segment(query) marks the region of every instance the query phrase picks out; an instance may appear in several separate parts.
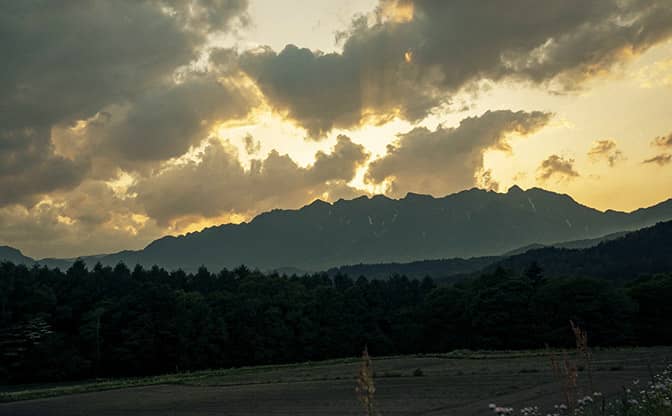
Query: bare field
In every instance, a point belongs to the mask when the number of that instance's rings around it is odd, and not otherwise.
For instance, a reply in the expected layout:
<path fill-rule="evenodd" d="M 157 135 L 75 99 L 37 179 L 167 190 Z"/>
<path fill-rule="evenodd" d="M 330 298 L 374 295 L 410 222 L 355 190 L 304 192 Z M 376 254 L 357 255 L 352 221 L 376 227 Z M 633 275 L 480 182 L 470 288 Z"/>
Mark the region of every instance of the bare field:
<path fill-rule="evenodd" d="M 160 415 L 361 415 L 362 411 L 355 394 L 355 379 L 359 363 L 356 359 L 327 362 L 239 369 L 171 376 L 144 386 L 101 391 L 0 404 L 0 415 Z M 533 404 L 545 408 L 561 402 L 559 388 L 553 379 L 547 354 L 540 352 L 457 352 L 443 355 L 394 357 L 374 359 L 377 407 L 382 415 L 489 415 L 488 403 L 519 408 Z M 596 389 L 612 396 L 635 379 L 645 381 L 672 360 L 672 348 L 595 350 L 593 365 Z M 578 380 L 585 387 L 587 376 L 582 371 Z M 22 392 L 17 387 L 5 391 Z"/>

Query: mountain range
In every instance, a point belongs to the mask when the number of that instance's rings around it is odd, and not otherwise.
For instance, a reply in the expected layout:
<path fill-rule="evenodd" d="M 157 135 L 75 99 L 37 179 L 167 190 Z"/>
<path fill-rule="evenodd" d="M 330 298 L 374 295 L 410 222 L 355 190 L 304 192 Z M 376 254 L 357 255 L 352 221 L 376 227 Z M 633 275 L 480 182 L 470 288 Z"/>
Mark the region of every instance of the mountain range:
<path fill-rule="evenodd" d="M 605 236 L 617 237 L 627 231 L 636 230 L 672 218 L 672 200 L 628 213 L 610 210 L 600 211 L 580 204 L 569 196 L 535 188 L 525 190 L 513 185 L 506 193 L 473 189 L 438 198 L 411 193 L 400 199 L 393 199 L 380 195 L 328 203 L 318 200 L 297 210 L 275 210 L 260 214 L 249 222 L 216 226 L 185 235 L 164 237 L 152 242 L 143 249 L 82 258 L 88 263 L 158 265 L 170 269 L 193 270 L 203 265 L 210 269 L 231 268 L 241 265 L 268 270 L 288 268 L 309 271 L 317 271 L 350 264 L 370 263 L 409 262 L 432 259 L 487 257 L 517 254 L 531 249 L 569 240 L 578 247 L 596 245 Z M 45 265 L 63 267 L 71 261 L 66 259 L 46 259 L 37 261 Z M 15 256 L 20 253 L 0 248 L 0 260 L 6 250 Z"/>

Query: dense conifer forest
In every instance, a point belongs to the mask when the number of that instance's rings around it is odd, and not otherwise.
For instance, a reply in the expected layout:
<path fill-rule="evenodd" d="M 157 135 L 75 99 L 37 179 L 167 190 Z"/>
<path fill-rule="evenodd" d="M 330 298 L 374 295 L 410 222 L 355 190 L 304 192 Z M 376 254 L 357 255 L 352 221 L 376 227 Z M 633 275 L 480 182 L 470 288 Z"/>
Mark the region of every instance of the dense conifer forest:
<path fill-rule="evenodd" d="M 202 268 L 196 273 L 168 272 L 160 268 L 96 266 L 88 270 L 83 262 L 77 262 L 66 271 L 4 263 L 0 264 L 0 381 L 11 384 L 167 373 L 212 368 L 305 361 L 358 355 L 365 343 L 374 355 L 444 352 L 455 349 L 519 349 L 570 346 L 573 340 L 567 321 L 573 320 L 587 329 L 593 346 L 652 345 L 672 343 L 672 329 L 668 320 L 672 313 L 672 274 L 641 277 L 623 285 L 606 280 L 577 277 L 549 278 L 534 262 L 519 274 L 502 268 L 456 284 L 437 286 L 431 279 L 413 280 L 397 275 L 385 280 L 322 274 L 295 276 L 266 274 L 243 267 L 214 273 Z"/>

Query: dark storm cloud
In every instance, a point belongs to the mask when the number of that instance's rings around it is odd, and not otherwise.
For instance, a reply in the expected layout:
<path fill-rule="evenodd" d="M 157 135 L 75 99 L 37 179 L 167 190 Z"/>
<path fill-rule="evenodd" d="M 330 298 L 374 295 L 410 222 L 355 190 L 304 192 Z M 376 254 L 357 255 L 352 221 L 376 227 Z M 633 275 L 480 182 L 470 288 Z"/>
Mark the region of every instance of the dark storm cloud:
<path fill-rule="evenodd" d="M 183 30 L 176 20 L 165 14 L 151 2 L 131 1 L 108 2 L 104 1 L 82 1 L 60 2 L 27 0 L 19 2 L 3 2 L 0 24 L 4 32 L 0 40 L 0 48 L 3 52 L 3 64 L 0 70 L 0 85 L 3 92 L 0 103 L 3 110 L 0 114 L 3 127 L 21 127 L 37 125 L 48 125 L 59 122 L 85 118 L 94 114 L 104 105 L 138 95 L 143 89 L 161 84 L 177 66 L 187 63 L 195 56 L 195 48 L 201 40 L 201 35 Z"/>
<path fill-rule="evenodd" d="M 88 170 L 88 163 L 84 161 L 75 161 L 53 154 L 52 147 L 49 140 L 49 130 L 45 128 L 27 128 L 10 130 L 0 128 L 0 206 L 11 203 L 21 203 L 29 206 L 36 202 L 36 195 L 55 190 L 71 189 L 77 185 Z"/>
<path fill-rule="evenodd" d="M 540 181 L 547 181 L 554 177 L 560 181 L 565 180 L 570 180 L 580 176 L 574 167 L 574 159 L 565 158 L 557 155 L 552 155 L 545 159 L 541 164 L 537 171 L 537 179 Z"/>
<path fill-rule="evenodd" d="M 202 153 L 200 160 L 169 168 L 156 175 L 142 180 L 132 187 L 131 191 L 137 195 L 137 201 L 150 217 L 165 225 L 173 220 L 189 216 L 205 218 L 234 213 L 260 212 L 267 209 L 282 207 L 294 207 L 304 204 L 325 193 L 347 194 L 347 183 L 354 177 L 356 169 L 367 160 L 368 155 L 363 146 L 353 143 L 347 136 L 340 136 L 331 153 L 319 152 L 313 165 L 305 168 L 298 165 L 289 156 L 280 154 L 274 150 L 264 160 L 253 160 L 248 171 L 242 166 L 235 149 L 214 139 Z"/>
<path fill-rule="evenodd" d="M 164 234 L 165 230 L 159 227 L 152 221 L 146 221 L 134 213 L 138 210 L 133 199 L 123 199 L 116 195 L 109 185 L 99 181 L 86 180 L 75 189 L 68 191 L 55 191 L 49 194 L 49 202 L 42 201 L 27 209 L 21 206 L 15 205 L 0 207 L 0 244 L 6 244 L 20 248 L 32 256 L 39 258 L 48 256 L 68 257 L 117 251 L 122 247 L 128 249 L 141 248 L 149 241 Z"/>
<path fill-rule="evenodd" d="M 441 195 L 467 188 L 479 184 L 492 188 L 497 186 L 491 179 L 491 173 L 483 170 L 483 153 L 489 149 L 511 150 L 507 139 L 513 134 L 524 136 L 532 134 L 547 124 L 552 116 L 548 113 L 538 112 L 515 112 L 503 110 L 486 112 L 479 117 L 473 117 L 462 120 L 457 128 L 444 128 L 440 126 L 434 131 L 424 128 L 416 128 L 405 134 L 401 135 L 395 144 L 388 146 L 388 154 L 370 163 L 366 178 L 368 182 L 378 184 L 387 180 L 391 182 L 389 193 L 398 196 L 410 191 L 430 193 L 436 195 Z"/>
<path fill-rule="evenodd" d="M 588 153 L 589 158 L 594 161 L 605 160 L 608 162 L 609 166 L 613 167 L 617 161 L 625 159 L 623 153 L 618 149 L 616 143 L 612 140 L 599 140 L 595 142 L 591 148 Z"/>
<path fill-rule="evenodd" d="M 172 81 L 174 71 L 194 59 L 206 38 L 203 29 L 226 28 L 246 7 L 246 1 L 199 1 L 183 2 L 122 0 L 113 2 L 99 0 L 62 2 L 27 0 L 12 2 L 2 2 L 0 6 L 0 49 L 2 56 L 0 75 L 0 148 L 4 162 L 0 174 L 0 204 L 30 201 L 43 193 L 74 186 L 85 177 L 89 163 L 85 154 L 66 159 L 55 152 L 52 133 L 54 127 L 90 118 L 109 105 L 145 102 L 148 98 L 139 98 L 146 92 L 162 88 Z M 161 141 L 163 135 L 152 134 L 143 137 L 143 141 Z"/>
<path fill-rule="evenodd" d="M 397 54 L 389 61 L 390 56 L 383 50 L 391 48 L 398 49 L 392 45 L 382 46 L 378 53 L 350 52 L 346 55 L 331 54 L 323 55 L 290 45 L 278 54 L 269 49 L 245 53 L 240 58 L 241 65 L 256 81 L 271 105 L 307 129 L 311 139 L 319 139 L 333 128 L 346 128 L 358 125 L 361 121 L 383 122 L 396 112 L 405 119 L 416 120 L 424 117 L 426 109 L 439 104 L 439 100 L 426 92 L 431 86 L 422 87 L 423 81 L 409 73 L 404 78 L 400 75 L 415 71 L 411 66 L 404 65 Z"/>
<path fill-rule="evenodd" d="M 200 143 L 206 137 L 217 122 L 245 116 L 257 98 L 248 91 L 231 83 L 222 82 L 210 75 L 195 75 L 179 84 L 174 84 L 147 92 L 136 101 L 111 113 L 108 122 L 92 124 L 90 133 L 91 154 L 103 154 L 110 158 L 116 159 L 119 165 L 148 162 L 158 162 L 183 155 L 193 145 Z"/>
<path fill-rule="evenodd" d="M 348 128 L 368 119 L 384 118 L 396 114 L 408 120 L 420 119 L 436 106 L 450 101 L 452 94 L 479 81 L 511 79 L 539 84 L 551 84 L 560 91 L 576 89 L 587 79 L 607 72 L 616 64 L 672 36 L 672 3 L 666 0 L 516 0 L 503 3 L 497 0 L 418 0 L 413 2 L 382 0 L 379 8 L 378 21 L 370 26 L 364 18 L 356 19 L 350 31 L 339 36 L 345 40 L 342 53 L 325 54 L 289 45 L 278 54 L 268 48 L 243 53 L 240 59 L 241 67 L 254 78 L 273 106 L 307 129 L 312 138 L 319 138 L 334 127 Z M 401 21 L 394 18 L 395 8 L 407 9 L 413 3 L 413 20 Z"/>

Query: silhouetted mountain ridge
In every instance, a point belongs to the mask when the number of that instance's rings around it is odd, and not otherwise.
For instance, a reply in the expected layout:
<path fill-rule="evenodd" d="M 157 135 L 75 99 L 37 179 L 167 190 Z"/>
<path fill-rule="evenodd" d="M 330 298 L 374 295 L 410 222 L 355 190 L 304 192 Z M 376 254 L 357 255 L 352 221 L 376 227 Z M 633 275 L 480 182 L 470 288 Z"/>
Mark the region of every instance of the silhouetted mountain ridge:
<path fill-rule="evenodd" d="M 215 269 L 223 267 L 231 268 L 241 264 L 264 269 L 294 267 L 306 270 L 321 270 L 345 264 L 396 262 L 400 263 L 439 258 L 463 258 L 493 256 L 531 244 L 550 244 L 562 241 L 590 239 L 625 230 L 633 230 L 672 218 L 672 200 L 630 213 L 611 211 L 604 212 L 579 204 L 569 196 L 534 188 L 524 191 L 517 186 L 504 193 L 473 189 L 439 198 L 410 192 L 402 199 L 392 199 L 384 196 L 362 197 L 330 203 L 318 200 L 297 210 L 278 209 L 263 213 L 246 223 L 221 225 L 177 237 L 164 237 L 149 244 L 144 250 L 120 253 L 102 257 L 102 261 L 109 264 L 121 261 L 146 265 L 158 264 L 167 267 L 192 269 L 202 265 Z"/>
<path fill-rule="evenodd" d="M 525 190 L 513 185 L 506 193 L 472 189 L 438 198 L 410 192 L 402 199 L 392 199 L 385 196 L 362 197 L 330 203 L 318 200 L 296 210 L 276 209 L 260 214 L 250 221 L 239 224 L 225 224 L 178 236 L 168 236 L 155 240 L 141 250 L 83 258 L 88 263 L 100 262 L 110 265 L 122 262 L 147 266 L 158 265 L 171 269 L 194 270 L 202 265 L 214 270 L 242 265 L 267 270 L 290 268 L 309 271 L 325 270 L 343 265 L 416 262 L 428 259 L 464 259 L 496 256 L 533 244 L 548 245 L 563 241 L 590 240 L 613 233 L 634 230 L 672 218 L 672 200 L 628 213 L 616 211 L 601 211 L 579 204 L 567 194 L 559 194 L 536 188 Z M 54 264 L 62 264 L 63 260 L 49 259 Z"/>

